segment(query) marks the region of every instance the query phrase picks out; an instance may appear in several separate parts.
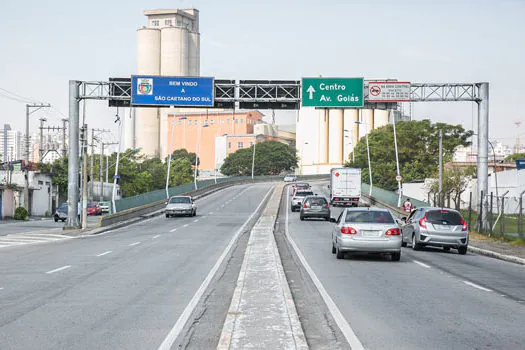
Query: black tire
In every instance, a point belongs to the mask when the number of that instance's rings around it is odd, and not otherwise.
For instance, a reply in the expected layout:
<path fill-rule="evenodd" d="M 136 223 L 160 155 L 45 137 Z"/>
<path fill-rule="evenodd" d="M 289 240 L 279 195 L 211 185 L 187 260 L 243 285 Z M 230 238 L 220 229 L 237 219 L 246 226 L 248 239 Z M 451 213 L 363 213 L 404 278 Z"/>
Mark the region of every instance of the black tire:
<path fill-rule="evenodd" d="M 59 219 L 55 217 L 54 220 L 56 222 L 58 222 Z"/>
<path fill-rule="evenodd" d="M 415 238 L 415 234 L 413 234 L 412 239 L 412 249 L 415 251 L 417 251 L 421 249 L 421 245 L 417 243 L 416 244 Z"/>
<path fill-rule="evenodd" d="M 62 222 L 65 222 L 66 220 L 67 219 L 62 219 Z"/>
<path fill-rule="evenodd" d="M 466 254 L 468 249 L 467 250 L 467 246 L 461 246 L 459 247 L 458 248 L 458 252 L 460 255 L 464 255 Z"/>
<path fill-rule="evenodd" d="M 335 254 L 336 253 L 336 249 L 332 241 L 332 254 Z"/>
<path fill-rule="evenodd" d="M 325 217 L 326 222 L 327 221 L 330 221 L 330 217 L 328 216 L 329 217 Z"/>
<path fill-rule="evenodd" d="M 340 249 L 336 247 L 336 258 L 339 259 L 344 259 L 344 254 L 343 252 L 339 250 Z"/>
<path fill-rule="evenodd" d="M 446 246 L 444 248 L 443 246 L 443 250 L 446 252 L 449 252 L 450 251 L 450 247 Z"/>
<path fill-rule="evenodd" d="M 169 214 L 165 214 L 165 217 L 168 218 L 171 216 Z"/>
<path fill-rule="evenodd" d="M 301 215 L 300 218 L 301 221 L 304 221 L 305 217 L 304 219 L 304 216 Z"/>
<path fill-rule="evenodd" d="M 195 217 L 197 212 L 196 213 L 196 209 L 193 213 L 194 218 Z"/>
<path fill-rule="evenodd" d="M 391 256 L 391 261 L 400 261 L 401 253 L 399 252 L 397 253 L 392 253 Z"/>
<path fill-rule="evenodd" d="M 407 243 L 403 241 L 402 240 L 401 246 L 403 247 L 407 247 Z"/>

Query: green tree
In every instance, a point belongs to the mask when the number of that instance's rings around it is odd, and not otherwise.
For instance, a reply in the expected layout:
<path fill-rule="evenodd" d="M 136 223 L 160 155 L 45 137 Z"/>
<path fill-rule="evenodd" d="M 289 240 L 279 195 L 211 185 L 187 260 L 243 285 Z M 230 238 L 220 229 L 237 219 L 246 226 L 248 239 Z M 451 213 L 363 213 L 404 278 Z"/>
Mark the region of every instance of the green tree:
<path fill-rule="evenodd" d="M 468 146 L 472 143 L 468 141 L 474 132 L 465 129 L 460 125 L 453 125 L 442 123 L 431 124 L 430 120 L 397 122 L 396 127 L 400 171 L 404 182 L 419 180 L 434 176 L 438 169 L 439 143 L 439 130 L 443 131 L 443 156 L 444 162 L 450 161 L 456 146 Z M 393 126 L 390 124 L 372 131 L 369 135 L 369 143 L 373 182 L 379 187 L 389 190 L 397 190 L 396 173 L 396 162 L 393 131 Z M 345 166 L 361 168 L 363 182 L 369 182 L 366 140 L 362 138 L 357 144 L 355 150 L 355 162 L 348 161 Z"/>
<path fill-rule="evenodd" d="M 514 153 L 516 154 L 512 154 L 506 157 L 505 157 L 504 161 L 507 162 L 513 162 L 517 160 L 517 159 L 521 159 L 525 158 L 525 153 Z"/>
<path fill-rule="evenodd" d="M 194 165 L 195 164 L 195 160 L 196 154 L 192 152 L 191 153 L 189 152 L 185 149 L 177 149 L 179 150 L 175 150 L 172 154 L 172 160 L 181 159 L 186 159 L 188 160 L 190 164 Z M 197 159 L 197 164 L 200 165 L 200 159 Z"/>
<path fill-rule="evenodd" d="M 62 158 L 56 160 L 51 164 L 39 163 L 38 167 L 43 174 L 47 174 L 51 176 L 54 185 L 58 185 L 59 193 L 59 198 L 64 199 L 67 197 L 68 177 L 68 158 Z"/>
<path fill-rule="evenodd" d="M 298 162 L 295 148 L 273 140 L 257 143 L 255 151 L 255 160 L 254 175 L 278 175 L 284 171 L 288 171 L 296 167 Z M 221 169 L 222 174 L 229 176 L 246 176 L 251 175 L 252 159 L 254 145 L 249 148 L 241 149 L 227 156 Z"/>
<path fill-rule="evenodd" d="M 187 158 L 177 158 L 172 161 L 170 172 L 170 187 L 177 186 L 193 182 L 193 176 L 192 165 Z"/>
<path fill-rule="evenodd" d="M 442 206 L 449 206 L 449 204 L 445 203 L 445 199 L 452 199 L 455 207 L 458 211 L 460 208 L 460 200 L 462 193 L 464 193 L 469 183 L 476 173 L 476 167 L 468 167 L 464 168 L 454 167 L 453 168 L 444 170 L 443 175 L 443 181 L 441 197 Z M 430 189 L 430 193 L 439 195 L 439 180 L 432 183 Z"/>

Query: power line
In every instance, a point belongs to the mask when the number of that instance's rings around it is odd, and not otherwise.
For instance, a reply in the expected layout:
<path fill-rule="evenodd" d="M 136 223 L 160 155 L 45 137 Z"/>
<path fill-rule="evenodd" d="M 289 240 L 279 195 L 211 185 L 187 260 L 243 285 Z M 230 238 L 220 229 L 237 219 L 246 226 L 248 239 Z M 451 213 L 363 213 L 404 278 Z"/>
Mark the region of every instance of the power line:
<path fill-rule="evenodd" d="M 8 94 L 14 96 L 14 98 L 7 95 L 3 94 L 5 97 L 10 98 L 14 100 L 18 100 L 16 99 L 23 100 L 24 103 L 25 102 L 30 102 L 32 103 L 39 102 L 34 99 L 25 97 L 12 92 L 6 89 L 0 87 L 0 90 L 3 91 Z"/>

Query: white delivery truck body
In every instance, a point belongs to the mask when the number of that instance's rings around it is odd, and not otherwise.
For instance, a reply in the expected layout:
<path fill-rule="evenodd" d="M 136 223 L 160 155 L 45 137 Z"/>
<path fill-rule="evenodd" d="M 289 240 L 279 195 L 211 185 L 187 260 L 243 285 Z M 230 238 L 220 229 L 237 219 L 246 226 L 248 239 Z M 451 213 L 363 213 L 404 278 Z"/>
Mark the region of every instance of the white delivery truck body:
<path fill-rule="evenodd" d="M 330 185 L 330 201 L 333 206 L 358 206 L 361 195 L 361 169 L 353 168 L 331 168 Z"/>

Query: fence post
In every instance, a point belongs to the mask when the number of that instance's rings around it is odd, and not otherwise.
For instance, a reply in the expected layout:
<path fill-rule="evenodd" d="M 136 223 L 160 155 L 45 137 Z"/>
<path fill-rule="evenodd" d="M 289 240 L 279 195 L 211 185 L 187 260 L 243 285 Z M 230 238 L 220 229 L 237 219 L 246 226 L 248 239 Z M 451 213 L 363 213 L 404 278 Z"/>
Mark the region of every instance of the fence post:
<path fill-rule="evenodd" d="M 504 214 L 505 210 L 504 209 L 505 201 L 505 197 L 502 197 L 501 215 L 500 226 L 500 231 L 501 237 L 504 237 L 504 231 L 505 227 L 504 222 L 505 224 L 505 218 Z"/>
<path fill-rule="evenodd" d="M 490 195 L 490 209 L 489 222 L 489 227 L 491 235 L 493 232 L 492 225 L 493 227 L 493 192 L 491 192 Z"/>
<path fill-rule="evenodd" d="M 470 192 L 469 197 L 468 215 L 468 223 L 469 227 L 472 227 L 472 220 L 472 192 Z"/>

